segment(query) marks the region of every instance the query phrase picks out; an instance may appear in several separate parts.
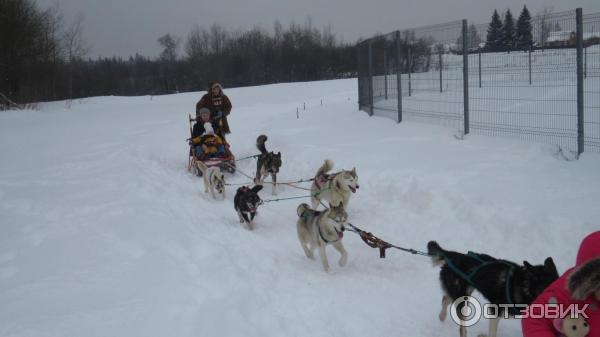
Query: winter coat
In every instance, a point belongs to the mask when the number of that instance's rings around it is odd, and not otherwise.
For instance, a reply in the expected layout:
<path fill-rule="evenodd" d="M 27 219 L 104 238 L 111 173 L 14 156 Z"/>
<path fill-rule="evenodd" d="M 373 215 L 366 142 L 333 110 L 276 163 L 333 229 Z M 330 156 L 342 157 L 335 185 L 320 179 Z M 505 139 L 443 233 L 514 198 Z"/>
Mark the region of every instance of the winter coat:
<path fill-rule="evenodd" d="M 572 304 L 576 304 L 580 309 L 586 304 L 590 304 L 585 312 L 588 316 L 587 321 L 590 327 L 587 337 L 600 337 L 600 303 L 594 297 L 593 293 L 590 293 L 590 289 L 600 289 L 600 230 L 589 235 L 582 242 L 577 257 L 576 266 L 568 270 L 540 294 L 533 304 L 552 304 L 550 303 L 562 304 L 564 309 Z M 555 337 L 559 335 L 553 324 L 554 319 L 548 318 L 527 318 L 522 320 L 523 337 Z M 538 308 L 534 312 L 539 315 Z M 577 299 L 578 296 L 585 298 Z"/>
<path fill-rule="evenodd" d="M 200 144 L 206 146 L 204 153 L 208 155 L 215 154 L 219 153 L 219 148 L 222 148 L 223 144 L 223 142 L 219 136 L 211 134 L 212 135 L 202 135 Z"/>
<path fill-rule="evenodd" d="M 221 90 L 219 94 L 215 96 L 213 95 L 210 86 L 208 92 L 208 93 L 204 95 L 196 105 L 196 113 L 198 113 L 201 108 L 208 108 L 211 112 L 211 119 L 220 111 L 224 112 L 222 118 L 220 118 L 219 123 L 220 129 L 226 134 L 230 133 L 230 129 L 228 124 L 227 117 L 230 114 L 232 107 L 231 103 L 228 97 Z"/>
<path fill-rule="evenodd" d="M 196 122 L 196 123 L 193 128 L 192 133 L 192 141 L 193 145 L 199 145 L 201 141 L 200 139 L 201 137 L 206 131 L 202 122 Z M 213 121 L 211 124 L 216 135 L 221 135 L 221 130 L 219 127 L 218 123 L 217 123 Z"/>

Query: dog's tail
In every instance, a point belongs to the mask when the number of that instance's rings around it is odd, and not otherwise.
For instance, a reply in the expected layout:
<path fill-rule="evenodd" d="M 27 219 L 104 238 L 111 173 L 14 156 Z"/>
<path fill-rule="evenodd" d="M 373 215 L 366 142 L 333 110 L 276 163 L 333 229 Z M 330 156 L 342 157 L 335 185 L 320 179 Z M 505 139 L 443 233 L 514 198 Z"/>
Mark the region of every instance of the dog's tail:
<path fill-rule="evenodd" d="M 427 253 L 431 256 L 433 265 L 435 266 L 439 266 L 445 263 L 444 256 L 446 252 L 436 241 L 429 241 L 427 245 Z"/>
<path fill-rule="evenodd" d="M 257 137 L 256 144 L 256 145 L 261 154 L 266 154 L 267 152 L 266 148 L 265 143 L 267 140 L 268 139 L 266 135 L 260 135 Z"/>
<path fill-rule="evenodd" d="M 297 213 L 299 217 L 303 216 L 303 215 L 306 211 L 310 209 L 309 205 L 305 203 L 303 203 L 299 205 L 297 209 Z"/>
<path fill-rule="evenodd" d="M 332 169 L 334 165 L 333 161 L 326 159 L 324 162 L 324 163 L 318 170 L 315 175 L 315 177 L 319 177 L 319 176 L 323 175 Z"/>

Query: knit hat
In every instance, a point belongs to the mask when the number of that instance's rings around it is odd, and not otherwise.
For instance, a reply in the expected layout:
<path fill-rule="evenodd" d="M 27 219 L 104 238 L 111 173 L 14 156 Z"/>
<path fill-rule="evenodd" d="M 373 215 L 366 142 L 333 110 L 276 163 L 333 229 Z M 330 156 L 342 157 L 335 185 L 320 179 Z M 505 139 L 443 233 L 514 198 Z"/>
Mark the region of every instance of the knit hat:
<path fill-rule="evenodd" d="M 214 130 L 211 124 L 211 123 L 208 122 L 203 125 L 205 130 L 205 135 L 214 135 Z"/>
<path fill-rule="evenodd" d="M 197 116 L 199 116 L 204 113 L 208 113 L 210 116 L 210 110 L 208 108 L 204 107 L 200 109 L 199 109 L 197 113 Z"/>

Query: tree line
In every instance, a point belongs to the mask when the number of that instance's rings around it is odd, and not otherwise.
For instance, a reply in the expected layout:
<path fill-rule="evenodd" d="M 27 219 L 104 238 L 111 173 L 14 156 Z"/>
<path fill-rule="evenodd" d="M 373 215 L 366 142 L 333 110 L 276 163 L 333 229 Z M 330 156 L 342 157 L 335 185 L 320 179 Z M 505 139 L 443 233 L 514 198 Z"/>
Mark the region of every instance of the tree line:
<path fill-rule="evenodd" d="M 533 39 L 531 17 L 529 10 L 524 6 L 516 23 L 509 8 L 505 13 L 503 22 L 495 9 L 487 30 L 487 36 L 485 45 L 485 49 L 489 51 L 504 51 L 530 49 L 533 45 Z"/>
<path fill-rule="evenodd" d="M 256 27 L 247 31 L 230 31 L 216 24 L 208 28 L 195 26 L 184 39 L 168 34 L 156 38 L 163 51 L 158 58 L 152 58 L 137 54 L 127 58 L 113 57 L 86 58 L 88 46 L 82 37 L 83 18 L 79 17 L 70 24 L 65 23 L 60 12 L 56 7 L 41 11 L 33 0 L 0 0 L 0 108 L 5 108 L 15 104 L 48 100 L 56 100 L 105 95 L 131 95 L 160 94 L 204 90 L 209 80 L 219 80 L 226 86 L 247 86 L 281 82 L 321 80 L 356 76 L 356 47 L 339 40 L 329 26 L 321 30 L 315 28 L 310 20 L 302 25 L 291 23 L 287 28 L 276 21 L 272 33 Z"/>

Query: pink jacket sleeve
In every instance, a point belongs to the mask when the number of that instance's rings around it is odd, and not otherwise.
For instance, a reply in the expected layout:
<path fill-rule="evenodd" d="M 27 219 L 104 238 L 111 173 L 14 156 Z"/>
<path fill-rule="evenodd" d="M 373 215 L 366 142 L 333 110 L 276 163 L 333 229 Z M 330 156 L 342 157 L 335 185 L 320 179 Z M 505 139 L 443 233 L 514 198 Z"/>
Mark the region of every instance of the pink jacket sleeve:
<path fill-rule="evenodd" d="M 561 304 L 570 304 L 570 297 L 567 289 L 566 288 L 566 281 L 569 270 L 554 282 L 543 292 L 536 299 L 532 304 L 539 304 L 544 305 L 552 303 Z M 524 337 L 557 337 L 559 334 L 553 326 L 553 319 L 547 318 L 526 318 L 522 320 L 522 329 Z M 535 310 L 538 315 L 540 310 Z"/>

